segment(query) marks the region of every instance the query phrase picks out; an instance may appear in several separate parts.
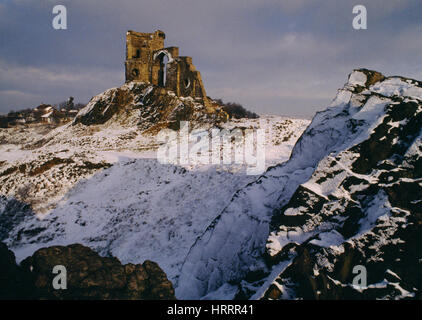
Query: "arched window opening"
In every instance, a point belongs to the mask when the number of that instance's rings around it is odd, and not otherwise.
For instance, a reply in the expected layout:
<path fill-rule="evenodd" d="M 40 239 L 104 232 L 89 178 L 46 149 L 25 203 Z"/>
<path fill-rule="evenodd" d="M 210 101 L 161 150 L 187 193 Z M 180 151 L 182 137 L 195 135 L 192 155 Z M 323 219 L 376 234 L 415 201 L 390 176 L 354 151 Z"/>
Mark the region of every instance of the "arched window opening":
<path fill-rule="evenodd" d="M 167 65 L 169 61 L 169 58 L 167 54 L 163 52 L 158 57 L 158 58 L 160 62 L 160 66 L 158 78 L 158 85 L 162 87 L 164 87 L 166 86 L 167 74 Z"/>

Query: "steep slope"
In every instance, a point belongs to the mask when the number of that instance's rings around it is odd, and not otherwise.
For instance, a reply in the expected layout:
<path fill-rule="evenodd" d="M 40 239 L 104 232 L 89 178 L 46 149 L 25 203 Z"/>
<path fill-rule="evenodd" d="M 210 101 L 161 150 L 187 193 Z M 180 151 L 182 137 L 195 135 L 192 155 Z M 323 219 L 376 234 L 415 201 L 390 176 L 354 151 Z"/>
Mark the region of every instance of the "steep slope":
<path fill-rule="evenodd" d="M 353 82 L 345 89 L 352 92 L 347 110 L 353 119 L 372 124 L 371 128 L 362 132 L 360 136 L 341 151 L 329 155 L 322 160 L 310 179 L 301 185 L 287 204 L 277 211 L 272 221 L 271 233 L 267 246 L 268 259 L 272 264 L 291 260 L 291 264 L 282 271 L 263 296 L 267 298 L 285 298 L 289 297 L 315 299 L 349 298 L 384 299 L 421 298 L 422 282 L 422 251 L 420 247 L 422 224 L 422 83 L 414 80 L 392 77 L 370 86 L 362 81 Z M 367 283 L 360 287 L 353 284 L 355 266 L 366 267 Z M 354 101 L 361 101 L 359 112 L 353 112 L 350 107 Z M 367 72 L 354 72 L 351 78 L 358 76 L 364 78 Z"/>
<path fill-rule="evenodd" d="M 421 112 L 422 86 L 420 82 L 399 77 L 386 78 L 378 72 L 363 69 L 355 71 L 349 76 L 349 80 L 328 109 L 316 115 L 295 146 L 289 161 L 270 169 L 255 182 L 238 191 L 227 206 L 196 242 L 185 261 L 176 291 L 179 298 L 307 298 L 350 297 L 341 290 L 354 275 L 349 273 L 355 265 L 360 263 L 368 267 L 368 282 L 381 291 L 371 297 L 396 297 L 413 296 L 420 286 L 420 276 L 416 274 L 402 290 L 404 271 L 419 268 L 422 255 L 414 246 L 420 238 L 417 233 L 420 222 L 420 194 Z M 337 293 L 325 294 L 329 277 Z M 397 278 L 389 282 L 382 279 L 392 275 Z M 392 260 L 401 266 L 395 269 Z M 408 195 L 401 195 L 405 189 Z"/>

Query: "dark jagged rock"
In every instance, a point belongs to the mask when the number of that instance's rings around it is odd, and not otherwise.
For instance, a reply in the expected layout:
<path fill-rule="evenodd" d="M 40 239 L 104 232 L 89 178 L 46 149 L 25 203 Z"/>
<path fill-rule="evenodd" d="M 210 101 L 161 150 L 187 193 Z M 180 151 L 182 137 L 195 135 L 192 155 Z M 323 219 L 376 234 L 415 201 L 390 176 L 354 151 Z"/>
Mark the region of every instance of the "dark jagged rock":
<path fill-rule="evenodd" d="M 17 265 L 14 253 L 8 249 L 6 245 L 0 242 L 0 300 L 11 299 L 30 299 L 34 297 L 34 287 L 29 274 L 25 273 L 22 268 Z"/>
<path fill-rule="evenodd" d="M 117 258 L 101 257 L 91 249 L 78 244 L 66 246 L 58 246 L 40 249 L 22 262 L 20 266 L 16 265 L 14 254 L 4 244 L 0 244 L 0 299 L 63 299 L 67 300 L 80 299 L 140 299 L 144 300 L 175 299 L 173 286 L 165 274 L 156 263 L 149 261 L 136 265 L 132 264 L 122 265 Z M 53 280 L 57 275 L 52 272 L 54 267 L 59 265 L 64 266 L 67 272 L 67 289 L 53 289 Z"/>
<path fill-rule="evenodd" d="M 357 69 L 356 68 L 355 73 L 356 71 L 364 73 L 366 75 L 367 79 L 365 83 L 365 87 L 368 88 L 372 85 L 378 82 L 384 81 L 385 80 L 385 76 L 382 74 L 376 71 L 370 70 L 363 68 L 361 69 Z"/>
<path fill-rule="evenodd" d="M 336 105 L 336 109 L 325 111 L 327 119 L 342 114 L 361 121 L 356 123 L 355 136 L 321 161 L 309 180 L 298 187 L 288 203 L 278 210 L 272 220 L 272 233 L 269 239 L 266 262 L 270 265 L 291 260 L 290 264 L 285 268 L 268 288 L 262 298 L 267 299 L 295 298 L 310 299 L 422 299 L 422 283 L 422 190 L 420 165 L 422 160 L 422 87 L 419 81 L 398 77 L 387 78 L 377 72 L 359 68 L 350 76 L 349 81 L 339 95 L 341 99 L 351 95 Z M 367 273 L 367 287 L 358 287 L 353 284 L 355 266 L 365 266 Z M 290 246 L 288 232 L 300 234 L 294 246 Z M 274 283 L 280 293 L 275 294 Z M 362 116 L 353 116 L 360 111 Z M 310 134 L 308 129 L 303 136 Z M 289 255 L 284 254 L 289 249 Z"/>

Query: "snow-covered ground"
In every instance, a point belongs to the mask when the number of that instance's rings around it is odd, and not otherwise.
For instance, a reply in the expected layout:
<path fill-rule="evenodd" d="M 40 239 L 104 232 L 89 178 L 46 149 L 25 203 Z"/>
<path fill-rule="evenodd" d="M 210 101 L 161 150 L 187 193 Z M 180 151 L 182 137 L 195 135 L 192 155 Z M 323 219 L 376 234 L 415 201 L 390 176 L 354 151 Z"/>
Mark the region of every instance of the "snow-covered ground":
<path fill-rule="evenodd" d="M 244 166 L 234 165 L 214 165 L 188 164 L 184 165 L 162 164 L 155 158 L 158 144 L 153 135 L 141 135 L 136 128 L 110 124 L 89 126 L 67 124 L 22 145 L 10 140 L 17 129 L 1 129 L 0 135 L 4 136 L 5 143 L 0 146 L 0 193 L 7 198 L 30 203 L 35 216 L 27 214 L 24 220 L 12 228 L 4 240 L 16 254 L 18 260 L 22 260 L 41 247 L 79 243 L 89 246 L 103 255 L 113 255 L 125 263 L 140 263 L 147 259 L 156 261 L 176 285 L 183 261 L 196 240 L 223 210 L 236 191 L 256 180 L 258 176 L 246 175 Z M 293 147 L 310 121 L 274 116 L 264 116 L 259 119 L 234 120 L 224 124 L 221 129 L 252 128 L 266 129 L 265 151 L 267 168 L 287 160 Z M 34 130 L 28 129 L 28 135 L 32 135 Z"/>

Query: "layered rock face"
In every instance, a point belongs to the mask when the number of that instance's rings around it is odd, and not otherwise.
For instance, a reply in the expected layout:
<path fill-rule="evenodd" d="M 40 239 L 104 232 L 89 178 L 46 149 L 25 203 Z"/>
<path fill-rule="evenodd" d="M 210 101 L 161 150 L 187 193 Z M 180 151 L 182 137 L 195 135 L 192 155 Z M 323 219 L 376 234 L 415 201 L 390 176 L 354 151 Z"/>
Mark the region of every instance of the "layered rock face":
<path fill-rule="evenodd" d="M 116 123 L 123 127 L 138 126 L 141 131 L 155 132 L 163 128 L 179 129 L 179 121 L 190 121 L 203 124 L 208 123 L 214 124 L 228 120 L 228 114 L 218 107 L 207 107 L 196 101 L 191 97 L 177 97 L 174 92 L 168 91 L 163 88 L 146 83 L 140 82 L 129 82 L 118 88 L 112 88 L 99 95 L 95 96 L 88 104 L 85 108 L 80 111 L 74 120 L 74 124 L 81 123 L 85 125 L 90 125 L 110 123 Z"/>
<path fill-rule="evenodd" d="M 5 299 L 124 299 L 155 299 L 174 299 L 174 290 L 172 285 L 165 274 L 156 263 L 149 261 L 137 265 L 131 264 L 122 265 L 119 260 L 115 258 L 101 257 L 91 249 L 78 244 L 66 246 L 58 246 L 40 249 L 22 262 L 20 266 L 16 265 L 14 255 L 4 244 L 0 244 L 1 263 L 0 268 L 2 272 L 0 280 L 1 284 L 0 298 Z M 52 272 L 55 266 L 65 266 L 67 274 L 67 289 L 53 289 L 53 280 L 57 275 Z"/>
<path fill-rule="evenodd" d="M 421 298 L 422 282 L 422 246 L 422 148 L 421 134 L 422 126 L 422 83 L 414 80 L 397 77 L 386 78 L 380 74 L 369 70 L 358 70 L 351 74 L 348 84 L 339 93 L 337 99 L 338 109 L 329 116 L 333 117 L 343 114 L 348 115 L 347 121 L 357 136 L 337 151 L 329 154 L 320 162 L 309 180 L 299 186 L 287 204 L 277 211 L 272 220 L 266 253 L 271 265 L 291 259 L 291 264 L 276 278 L 269 290 L 264 294 L 264 298 L 282 298 L 291 297 L 313 299 L 381 299 Z M 353 280 L 359 272 L 352 270 L 357 266 L 365 267 L 367 275 L 367 284 L 362 286 L 353 285 Z M 317 134 L 316 129 L 304 132 L 303 136 Z M 321 118 L 325 114 L 320 114 L 316 118 Z"/>
<path fill-rule="evenodd" d="M 386 299 L 421 298 L 422 281 L 421 268 L 422 249 L 418 245 L 421 240 L 421 197 L 422 193 L 421 174 L 422 82 L 396 77 L 386 78 L 379 73 L 367 70 L 357 70 L 349 76 L 349 81 L 339 93 L 332 108 L 317 115 L 302 137 L 302 141 L 321 134 L 324 122 L 336 117 L 342 118 L 350 129 L 351 137 L 346 139 L 341 147 L 330 153 L 321 160 L 310 178 L 299 186 L 287 203 L 275 211 L 270 226 L 271 232 L 264 257 L 270 267 L 284 265 L 273 279 L 261 297 L 271 299 L 295 298 L 316 299 Z M 367 277 L 365 286 L 358 286 L 352 282 L 358 273 L 353 269 L 365 267 Z"/>
<path fill-rule="evenodd" d="M 296 144 L 289 161 L 269 169 L 262 177 L 237 192 L 229 204 L 192 247 L 183 267 L 177 294 L 180 298 L 213 297 L 252 299 L 402 299 L 421 298 L 422 282 L 422 247 L 420 247 L 422 230 L 422 161 L 422 82 L 400 77 L 386 77 L 375 71 L 360 69 L 354 71 L 329 108 L 317 114 Z M 364 267 L 366 271 L 366 285 L 354 286 L 354 280 Z"/>

